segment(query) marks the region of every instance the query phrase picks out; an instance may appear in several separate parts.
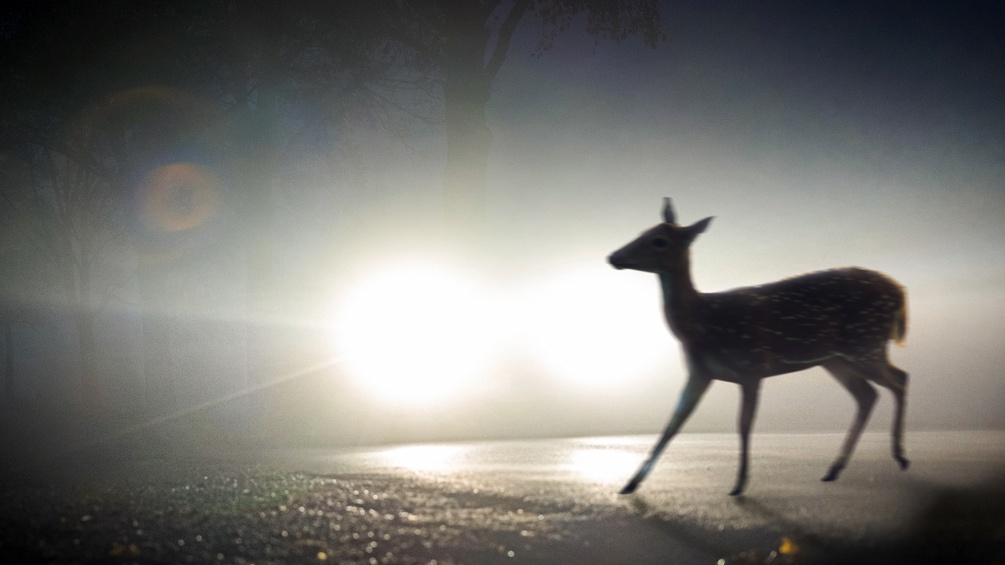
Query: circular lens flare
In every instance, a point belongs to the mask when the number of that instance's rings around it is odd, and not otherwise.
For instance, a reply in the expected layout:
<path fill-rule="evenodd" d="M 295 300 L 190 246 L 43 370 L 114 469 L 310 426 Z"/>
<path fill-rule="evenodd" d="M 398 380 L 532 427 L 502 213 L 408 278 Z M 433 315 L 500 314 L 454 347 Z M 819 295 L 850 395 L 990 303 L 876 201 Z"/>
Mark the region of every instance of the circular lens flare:
<path fill-rule="evenodd" d="M 142 215 L 147 225 L 157 231 L 168 232 L 178 232 L 192 229 L 204 223 L 213 211 L 217 197 L 217 180 L 214 174 L 203 166 L 192 163 L 174 163 L 157 168 L 146 176 L 142 185 Z"/>

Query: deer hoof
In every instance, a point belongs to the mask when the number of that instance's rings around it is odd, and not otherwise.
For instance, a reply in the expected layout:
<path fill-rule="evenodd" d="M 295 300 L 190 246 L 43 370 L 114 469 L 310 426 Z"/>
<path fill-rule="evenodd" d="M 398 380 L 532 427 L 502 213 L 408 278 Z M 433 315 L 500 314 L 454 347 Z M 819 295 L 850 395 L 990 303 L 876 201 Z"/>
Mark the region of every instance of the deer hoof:
<path fill-rule="evenodd" d="M 632 494 L 637 490 L 638 486 L 638 482 L 634 481 L 630 482 L 619 491 L 619 494 L 623 495 Z"/>
<path fill-rule="evenodd" d="M 747 480 L 746 473 L 742 473 L 744 474 L 738 478 L 733 489 L 729 493 L 730 496 L 739 496 L 744 492 L 747 485 Z"/>
<path fill-rule="evenodd" d="M 826 475 L 820 481 L 827 482 L 831 482 L 837 479 L 844 467 L 840 465 L 833 465 L 830 469 Z"/>
<path fill-rule="evenodd" d="M 896 459 L 900 467 L 900 469 L 906 471 L 910 465 L 910 461 L 905 458 L 902 456 L 897 456 Z"/>

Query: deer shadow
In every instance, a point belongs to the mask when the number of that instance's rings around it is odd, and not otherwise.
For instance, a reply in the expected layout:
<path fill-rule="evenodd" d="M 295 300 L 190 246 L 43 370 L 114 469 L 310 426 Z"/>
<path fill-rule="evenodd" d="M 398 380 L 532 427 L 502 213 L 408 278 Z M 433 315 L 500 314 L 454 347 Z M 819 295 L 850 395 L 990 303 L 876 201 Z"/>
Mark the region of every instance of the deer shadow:
<path fill-rule="evenodd" d="M 748 515 L 757 526 L 723 531 L 690 518 L 667 515 L 663 506 L 650 505 L 643 496 L 634 495 L 628 500 L 629 506 L 642 517 L 647 526 L 670 538 L 706 553 L 724 555 L 726 563 L 799 563 L 826 564 L 850 563 L 865 565 L 874 563 L 886 565 L 940 563 L 1005 563 L 1005 482 L 990 480 L 968 486 L 948 486 L 918 480 L 909 487 L 910 496 L 923 501 L 916 513 L 895 533 L 873 538 L 848 538 L 836 533 L 818 530 L 792 516 L 773 501 L 747 495 L 735 497 L 733 502 L 742 514 Z"/>

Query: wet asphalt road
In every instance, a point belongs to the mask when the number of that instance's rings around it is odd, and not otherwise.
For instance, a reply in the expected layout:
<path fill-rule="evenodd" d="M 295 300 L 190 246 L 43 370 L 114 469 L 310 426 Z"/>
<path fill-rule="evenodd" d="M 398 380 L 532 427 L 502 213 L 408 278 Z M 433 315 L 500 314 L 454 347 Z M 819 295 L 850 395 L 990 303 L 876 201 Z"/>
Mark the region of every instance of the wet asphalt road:
<path fill-rule="evenodd" d="M 641 461 L 653 440 L 651 436 L 406 446 L 357 449 L 246 450 L 211 453 L 101 453 L 8 473 L 0 497 L 0 558 L 11 563 L 565 563 L 1005 563 L 1005 432 L 912 433 L 907 438 L 911 469 L 902 473 L 890 457 L 885 434 L 866 434 L 844 476 L 836 483 L 819 482 L 841 441 L 841 435 L 754 435 L 749 489 L 743 497 L 728 497 L 736 464 L 737 439 L 731 435 L 686 434 L 676 439 L 639 493 L 626 497 L 614 494 Z"/>

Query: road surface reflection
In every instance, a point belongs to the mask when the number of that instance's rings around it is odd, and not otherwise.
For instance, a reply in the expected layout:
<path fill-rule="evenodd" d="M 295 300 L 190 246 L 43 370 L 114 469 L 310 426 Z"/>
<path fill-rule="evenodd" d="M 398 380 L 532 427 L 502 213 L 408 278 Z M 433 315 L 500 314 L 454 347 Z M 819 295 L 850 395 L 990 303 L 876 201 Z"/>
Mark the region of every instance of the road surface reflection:
<path fill-rule="evenodd" d="M 867 561 L 874 555 L 889 563 L 913 561 L 927 555 L 946 559 L 1005 554 L 1005 495 L 996 482 L 1005 467 L 1005 433 L 994 432 L 912 433 L 909 446 L 914 465 L 904 474 L 890 458 L 887 434 L 866 434 L 846 474 L 836 484 L 818 481 L 843 438 L 840 434 L 754 436 L 751 485 L 745 497 L 726 496 L 736 469 L 737 439 L 731 434 L 686 434 L 676 439 L 638 494 L 620 497 L 616 492 L 640 464 L 654 441 L 652 436 L 415 445 L 291 454 L 285 465 L 319 474 L 379 477 L 388 496 L 407 506 L 408 515 L 420 523 L 438 524 L 460 536 L 452 542 L 440 535 L 448 545 L 462 539 L 509 540 L 502 547 L 529 562 L 549 562 L 559 555 L 588 555 L 593 562 L 753 562 L 816 562 L 837 555 Z"/>
<path fill-rule="evenodd" d="M 629 497 L 615 494 L 649 450 L 652 436 L 390 446 L 348 449 L 234 449 L 206 455 L 147 449 L 130 454 L 101 452 L 27 473 L 13 473 L 0 487 L 0 524 L 8 534 L 0 540 L 1 562 L 106 562 L 110 559 L 149 563 L 472 563 L 857 563 L 996 563 L 1005 558 L 1005 432 L 910 433 L 911 470 L 902 473 L 890 457 L 887 434 L 864 435 L 852 464 L 836 483 L 818 481 L 841 441 L 842 435 L 754 435 L 751 484 L 743 497 L 726 496 L 736 470 L 737 440 L 734 435 L 685 434 L 676 439 L 640 490 Z"/>
<path fill-rule="evenodd" d="M 503 469 L 513 472 L 527 472 L 536 470 L 540 474 L 548 473 L 590 483 L 599 483 L 613 485 L 625 480 L 640 462 L 640 448 L 647 440 L 642 438 L 600 437 L 564 440 L 559 440 L 550 450 L 542 451 L 543 445 L 507 443 L 485 444 L 424 444 L 395 446 L 375 452 L 371 460 L 373 464 L 420 473 L 457 474 L 461 475 Z M 537 453 L 518 453 L 529 449 Z M 529 462 L 537 458 L 536 464 Z"/>

